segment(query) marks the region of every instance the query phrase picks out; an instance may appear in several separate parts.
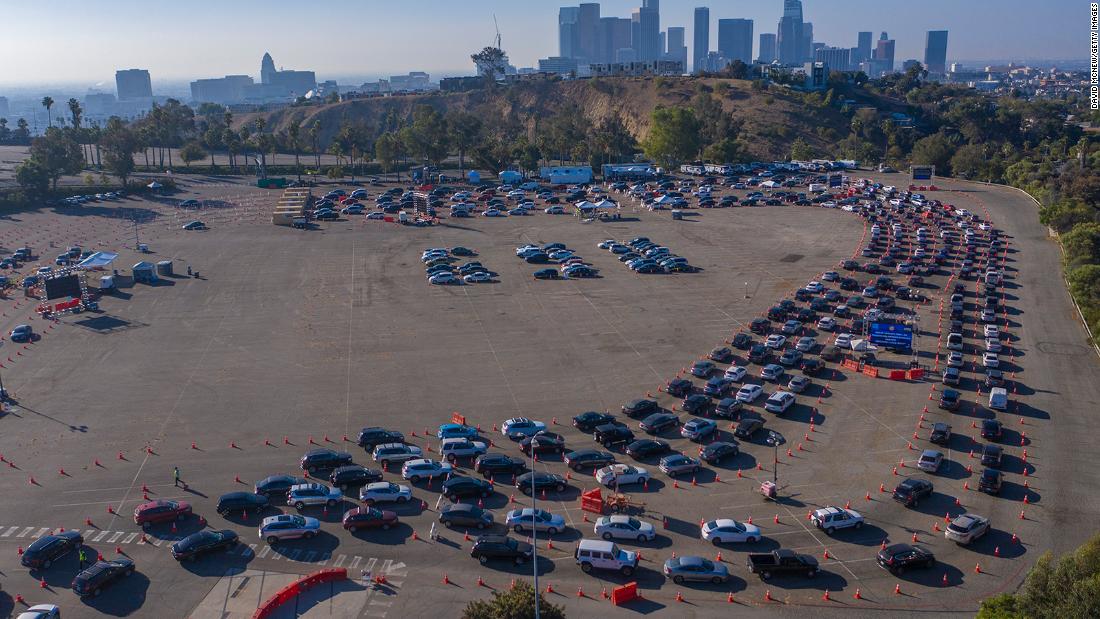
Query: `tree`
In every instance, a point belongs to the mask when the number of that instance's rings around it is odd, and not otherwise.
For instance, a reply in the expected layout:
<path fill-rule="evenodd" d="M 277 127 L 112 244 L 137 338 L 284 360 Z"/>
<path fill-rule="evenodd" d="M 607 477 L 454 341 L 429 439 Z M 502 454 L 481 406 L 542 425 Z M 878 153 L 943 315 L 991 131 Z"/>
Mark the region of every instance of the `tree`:
<path fill-rule="evenodd" d="M 392 171 L 397 160 L 400 147 L 400 139 L 392 132 L 385 132 L 375 141 L 375 156 L 380 162 L 385 173 Z"/>
<path fill-rule="evenodd" d="M 209 152 L 210 160 L 210 167 L 212 171 L 215 167 L 215 160 L 214 156 L 216 151 L 224 147 L 223 136 L 223 132 L 218 126 L 212 126 L 203 133 L 202 139 L 202 143 Z"/>
<path fill-rule="evenodd" d="M 185 143 L 180 150 L 180 156 L 184 163 L 189 168 L 191 162 L 198 161 L 206 157 L 207 153 L 203 148 L 200 142 L 196 140 L 192 140 Z"/>
<path fill-rule="evenodd" d="M 27 191 L 33 193 L 40 194 L 45 192 L 49 186 L 51 178 L 43 166 L 33 159 L 27 159 L 20 163 L 15 170 L 15 178 L 18 184 Z"/>
<path fill-rule="evenodd" d="M 667 169 L 696 156 L 701 148 L 700 125 L 692 110 L 684 107 L 671 108 L 659 106 L 652 111 L 650 132 L 642 144 L 645 154 Z"/>
<path fill-rule="evenodd" d="M 52 127 L 47 129 L 45 135 L 32 141 L 30 149 L 30 158 L 36 161 L 50 178 L 52 188 L 55 189 L 60 176 L 76 174 L 83 168 L 84 158 L 80 147 L 67 132 Z"/>
<path fill-rule="evenodd" d="M 743 150 L 741 145 L 737 140 L 727 137 L 706 147 L 703 152 L 704 159 L 716 163 L 726 163 L 737 162 L 742 159 Z"/>
<path fill-rule="evenodd" d="M 17 121 L 17 127 L 15 131 L 13 131 L 12 137 L 12 141 L 17 144 L 28 144 L 30 141 L 30 132 L 29 125 L 25 118 L 19 118 Z"/>
<path fill-rule="evenodd" d="M 465 178 L 465 154 L 476 145 L 482 134 L 482 123 L 480 118 L 467 112 L 451 111 L 446 118 L 446 122 L 449 132 L 449 141 L 457 152 L 459 157 L 460 172 Z"/>
<path fill-rule="evenodd" d="M 133 156 L 138 150 L 145 150 L 138 133 L 132 127 L 128 126 L 118 117 L 113 117 L 109 119 L 100 141 L 103 148 L 108 170 L 118 178 L 124 186 L 136 167 Z"/>
<path fill-rule="evenodd" d="M 296 119 L 289 125 L 287 134 L 288 140 L 288 146 L 294 151 L 296 172 L 299 182 L 301 179 L 301 172 L 299 156 L 300 150 L 300 142 L 301 120 Z"/>
<path fill-rule="evenodd" d="M 72 128 L 76 141 L 81 145 L 82 153 L 87 159 L 87 156 L 84 152 L 84 146 L 83 133 L 81 129 L 82 115 L 82 109 L 79 101 L 75 98 L 70 98 L 67 103 L 67 106 L 70 111 Z"/>
<path fill-rule="evenodd" d="M 3 117 L 0 117 L 0 144 L 7 143 L 11 138 L 12 131 L 8 126 L 7 118 Z"/>
<path fill-rule="evenodd" d="M 420 158 L 437 166 L 447 154 L 448 129 L 445 117 L 441 113 L 431 106 L 426 104 L 420 104 L 413 110 L 413 122 L 407 135 L 410 141 L 406 143 L 412 155 Z"/>
<path fill-rule="evenodd" d="M 917 141 L 913 146 L 911 157 L 914 164 L 929 165 L 935 166 L 937 173 L 947 176 L 950 172 L 950 162 L 954 149 L 952 145 L 943 133 L 937 133 Z"/>
<path fill-rule="evenodd" d="M 799 137 L 794 140 L 791 146 L 791 159 L 798 161 L 806 161 L 814 159 L 815 151 L 803 138 Z"/>
<path fill-rule="evenodd" d="M 742 60 L 737 59 L 727 65 L 722 72 L 722 74 L 731 78 L 741 80 L 746 79 L 749 74 L 749 68 Z"/>
<path fill-rule="evenodd" d="M 531 584 L 525 581 L 517 581 L 515 587 L 493 592 L 491 600 L 475 600 L 468 603 L 461 615 L 462 619 L 533 619 L 535 615 L 534 609 L 536 595 L 538 596 L 540 616 L 544 619 L 565 619 L 564 607 L 549 603 L 545 600 L 542 594 L 535 591 Z"/>
<path fill-rule="evenodd" d="M 1061 235 L 1061 241 L 1065 256 L 1067 267 L 1071 268 L 1086 264 L 1100 264 L 1100 223 L 1078 223 L 1067 233 Z"/>
<path fill-rule="evenodd" d="M 489 46 L 471 56 L 479 75 L 484 76 L 489 84 L 495 83 L 498 76 L 503 76 L 509 63 L 506 53 L 500 48 Z"/>
<path fill-rule="evenodd" d="M 1002 594 L 983 601 L 977 617 L 983 619 L 1074 619 L 1100 616 L 1100 534 L 1096 534 L 1073 552 L 1055 559 L 1049 552 L 1040 557 L 1030 571 L 1017 594 Z"/>
<path fill-rule="evenodd" d="M 49 96 L 44 96 L 41 102 L 42 106 L 47 110 L 49 123 L 49 127 L 52 127 L 52 114 L 51 109 L 55 101 Z"/>
<path fill-rule="evenodd" d="M 978 176 L 981 170 L 986 167 L 987 158 L 982 147 L 974 144 L 968 144 L 959 148 L 950 159 L 950 167 L 954 175 L 961 176 L 965 178 L 973 178 Z"/>
<path fill-rule="evenodd" d="M 320 120 L 315 120 L 310 126 L 308 133 L 310 137 L 313 151 L 316 157 L 316 166 L 319 170 L 321 163 L 321 158 L 320 160 L 321 153 L 318 146 L 318 135 L 320 128 Z"/>

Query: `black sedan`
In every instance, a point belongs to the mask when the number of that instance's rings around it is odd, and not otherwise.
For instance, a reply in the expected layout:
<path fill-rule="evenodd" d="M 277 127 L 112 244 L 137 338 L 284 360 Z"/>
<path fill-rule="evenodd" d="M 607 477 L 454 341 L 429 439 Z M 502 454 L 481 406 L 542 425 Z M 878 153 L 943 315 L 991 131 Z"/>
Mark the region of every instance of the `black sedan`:
<path fill-rule="evenodd" d="M 525 460 L 503 454 L 493 453 L 488 453 L 477 457 L 474 464 L 474 470 L 486 477 L 499 473 L 505 473 L 518 474 L 527 470 Z"/>
<path fill-rule="evenodd" d="M 83 538 L 78 531 L 66 531 L 55 535 L 47 535 L 39 538 L 29 545 L 22 555 L 20 561 L 23 566 L 33 569 L 39 568 L 47 569 L 58 559 L 83 545 Z"/>
<path fill-rule="evenodd" d="M 629 444 L 626 448 L 626 453 L 636 459 L 646 458 L 665 454 L 670 451 L 670 446 L 668 442 L 657 439 L 640 439 Z"/>
<path fill-rule="evenodd" d="M 611 422 L 597 427 L 593 433 L 594 440 L 605 447 L 626 444 L 635 440 L 634 435 L 625 424 L 617 422 Z"/>
<path fill-rule="evenodd" d="M 705 446 L 700 454 L 700 458 L 704 461 L 710 464 L 719 464 L 724 458 L 735 457 L 739 454 L 739 447 L 736 443 L 721 441 L 715 441 Z"/>
<path fill-rule="evenodd" d="M 587 468 L 599 468 L 615 462 L 615 456 L 609 452 L 596 450 L 579 450 L 567 453 L 564 457 L 565 462 L 572 470 L 577 471 Z"/>
<path fill-rule="evenodd" d="M 764 427 L 765 423 L 764 419 L 757 417 L 743 417 L 734 430 L 734 436 L 743 439 L 749 439 L 758 431 Z"/>
<path fill-rule="evenodd" d="M 693 389 L 694 385 L 690 380 L 682 378 L 676 378 L 669 382 L 668 383 L 665 390 L 669 395 L 676 397 L 686 397 Z"/>
<path fill-rule="evenodd" d="M 224 515 L 234 512 L 238 512 L 247 513 L 247 512 L 258 513 L 263 510 L 269 505 L 269 501 L 268 497 L 260 494 L 245 492 L 232 492 L 221 496 L 216 507 L 217 514 Z"/>
<path fill-rule="evenodd" d="M 401 432 L 378 427 L 365 427 L 360 432 L 358 436 L 358 444 L 367 449 L 372 449 L 379 444 L 396 443 L 402 443 L 406 440 Z"/>
<path fill-rule="evenodd" d="M 518 565 L 532 559 L 534 549 L 532 545 L 503 535 L 485 535 L 478 538 L 471 549 L 471 556 L 478 559 L 480 563 L 484 564 L 493 559 L 504 559 L 512 561 Z"/>
<path fill-rule="evenodd" d="M 465 529 L 469 528 L 484 529 L 493 525 L 494 517 L 492 513 L 472 504 L 456 503 L 452 504 L 446 504 L 441 507 L 438 519 L 445 526 Z"/>
<path fill-rule="evenodd" d="M 691 394 L 681 402 L 681 406 L 684 412 L 696 415 L 705 415 L 709 413 L 713 405 L 712 399 L 708 396 L 704 394 Z"/>
<path fill-rule="evenodd" d="M 752 343 L 752 338 L 748 334 L 742 333 L 738 333 L 731 341 L 731 345 L 739 349 L 748 349 Z"/>
<path fill-rule="evenodd" d="M 594 411 L 589 411 L 574 417 L 572 421 L 573 426 L 583 432 L 591 432 L 597 427 L 615 420 L 614 416 L 606 413 L 602 413 Z"/>
<path fill-rule="evenodd" d="M 659 434 L 664 431 L 679 426 L 679 417 L 676 414 L 660 412 L 662 413 L 655 413 L 642 420 L 639 424 L 640 429 L 649 434 Z"/>
<path fill-rule="evenodd" d="M 255 493 L 268 497 L 269 499 L 274 496 L 285 496 L 287 492 L 294 485 L 309 483 L 309 480 L 303 478 L 286 475 L 274 475 L 266 478 L 257 483 L 254 488 Z"/>
<path fill-rule="evenodd" d="M 172 556 L 177 560 L 195 560 L 199 555 L 219 550 L 228 550 L 234 548 L 239 540 L 238 534 L 231 530 L 214 531 L 210 530 L 203 530 L 188 536 L 172 544 L 171 549 Z"/>
<path fill-rule="evenodd" d="M 493 487 L 489 482 L 476 478 L 461 476 L 453 476 L 444 483 L 440 493 L 454 502 L 462 498 L 474 497 L 487 498 L 493 491 Z"/>
<path fill-rule="evenodd" d="M 525 438 L 520 442 L 520 448 L 522 452 L 529 455 L 533 453 L 560 453 L 564 451 L 565 445 L 565 439 L 562 435 L 550 432 L 541 431 L 533 435 Z"/>
<path fill-rule="evenodd" d="M 633 418 L 643 417 L 660 410 L 659 404 L 655 400 L 649 399 L 640 399 L 629 402 L 622 406 L 622 413 Z"/>
<path fill-rule="evenodd" d="M 909 568 L 931 568 L 935 566 L 935 558 L 932 552 L 924 547 L 903 543 L 899 543 L 887 546 L 878 552 L 877 561 L 879 565 L 896 575 L 901 575 Z"/>
<path fill-rule="evenodd" d="M 331 473 L 330 478 L 331 483 L 336 487 L 342 490 L 346 490 L 350 487 L 356 487 L 365 485 L 371 483 L 382 481 L 383 475 L 383 471 L 376 469 L 369 469 L 360 465 L 349 465 L 337 468 Z"/>
<path fill-rule="evenodd" d="M 525 494 L 530 495 L 534 489 L 535 492 L 541 491 L 552 490 L 558 492 L 563 492 L 567 486 L 566 480 L 562 476 L 543 472 L 528 472 L 516 478 L 515 486 Z"/>

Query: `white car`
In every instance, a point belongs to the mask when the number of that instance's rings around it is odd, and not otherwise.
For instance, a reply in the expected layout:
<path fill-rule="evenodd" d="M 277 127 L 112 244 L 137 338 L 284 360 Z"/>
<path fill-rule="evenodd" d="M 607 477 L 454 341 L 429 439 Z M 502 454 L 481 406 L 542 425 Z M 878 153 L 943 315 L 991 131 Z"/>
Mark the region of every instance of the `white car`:
<path fill-rule="evenodd" d="M 48 604 L 38 604 L 30 607 L 18 615 L 16 619 L 60 619 L 61 613 L 59 606 Z"/>
<path fill-rule="evenodd" d="M 501 433 L 507 437 L 515 439 L 530 436 L 547 428 L 545 423 L 527 418 L 520 417 L 507 419 L 501 426 Z"/>
<path fill-rule="evenodd" d="M 817 321 L 816 326 L 817 330 L 827 331 L 831 331 L 835 328 L 837 323 L 835 319 L 831 317 L 823 317 Z"/>
<path fill-rule="evenodd" d="M 928 449 L 922 452 L 921 456 L 917 459 L 917 466 L 920 470 L 932 473 L 937 473 L 944 459 L 944 454 L 940 451 Z"/>
<path fill-rule="evenodd" d="M 597 247 L 601 249 L 606 249 L 604 250 L 610 249 L 611 246 L 619 244 L 617 240 L 613 239 L 607 239 L 597 244 Z"/>
<path fill-rule="evenodd" d="M 681 436 L 690 440 L 698 441 L 706 437 L 711 435 L 717 431 L 717 425 L 713 420 L 700 418 L 692 418 L 681 427 L 680 432 Z"/>
<path fill-rule="evenodd" d="M 516 248 L 515 253 L 516 255 L 521 257 L 527 252 L 532 250 L 541 251 L 541 247 L 535 245 L 527 244 Z"/>
<path fill-rule="evenodd" d="M 832 535 L 837 529 L 851 528 L 860 529 L 864 523 L 864 518 L 859 513 L 852 510 L 833 506 L 814 511 L 811 519 L 815 526 L 825 531 L 827 535 Z"/>
<path fill-rule="evenodd" d="M 953 351 L 948 354 L 947 364 L 948 362 L 948 367 L 955 367 L 960 368 L 964 366 L 964 361 L 963 352 Z"/>
<path fill-rule="evenodd" d="M 811 281 L 803 288 L 807 291 L 811 293 L 816 294 L 820 293 L 824 290 L 824 286 L 820 282 L 816 281 Z"/>
<path fill-rule="evenodd" d="M 760 529 L 756 525 L 744 523 L 731 519 L 717 519 L 703 524 L 701 528 L 701 538 L 714 544 L 725 543 L 755 543 L 761 539 Z"/>
<path fill-rule="evenodd" d="M 405 462 L 401 469 L 402 478 L 412 482 L 416 483 L 422 479 L 427 479 L 435 477 L 444 477 L 452 474 L 453 468 L 451 464 L 436 461 L 428 459 L 416 459 Z"/>
<path fill-rule="evenodd" d="M 489 273 L 483 271 L 471 273 L 463 277 L 463 281 L 467 283 L 480 283 L 493 281 Z"/>
<path fill-rule="evenodd" d="M 983 366 L 987 368 L 999 368 L 999 360 L 998 355 L 994 352 L 985 352 L 983 355 Z"/>
<path fill-rule="evenodd" d="M 973 513 L 964 513 L 953 520 L 945 530 L 945 538 L 955 542 L 960 545 L 968 545 L 977 539 L 985 535 L 990 530 L 990 519 Z"/>
<path fill-rule="evenodd" d="M 596 473 L 596 481 L 602 485 L 610 487 L 617 485 L 623 485 L 641 483 L 647 482 L 650 478 L 650 474 L 646 469 L 626 464 L 612 464 L 599 469 Z"/>
<path fill-rule="evenodd" d="M 983 329 L 984 337 L 989 338 L 999 339 L 999 327 L 996 325 L 985 325 Z"/>
<path fill-rule="evenodd" d="M 652 541 L 656 535 L 654 527 L 651 523 L 642 521 L 626 515 L 612 515 L 599 517 L 594 524 L 594 534 L 606 540 L 619 539 L 635 540 L 639 542 Z"/>
<path fill-rule="evenodd" d="M 752 403 L 763 394 L 763 389 L 761 385 L 750 383 L 742 386 L 735 394 L 735 399 L 740 402 L 747 403 Z"/>
<path fill-rule="evenodd" d="M 452 273 L 444 271 L 431 276 L 428 281 L 432 284 L 437 285 L 445 285 L 457 283 L 459 280 Z"/>
<path fill-rule="evenodd" d="M 765 346 L 769 348 L 776 349 L 782 349 L 786 342 L 786 337 L 782 335 L 778 334 L 772 334 L 767 337 L 765 342 Z"/>
<path fill-rule="evenodd" d="M 985 347 L 988 352 L 995 353 L 999 353 L 1002 349 L 1002 345 L 999 339 L 993 338 L 985 338 Z"/>
<path fill-rule="evenodd" d="M 816 340 L 812 337 L 804 336 L 797 341 L 795 346 L 796 350 L 803 352 L 809 352 L 813 349 L 816 344 Z"/>
<path fill-rule="evenodd" d="M 369 505 L 378 502 L 389 502 L 404 503 L 411 499 L 412 496 L 410 487 L 389 482 L 375 482 L 363 486 L 360 491 L 360 500 Z"/>
<path fill-rule="evenodd" d="M 385 212 L 380 211 L 376 211 L 367 214 L 366 219 L 369 220 L 384 220 L 386 216 Z"/>
<path fill-rule="evenodd" d="M 840 333 L 834 340 L 834 345 L 840 348 L 845 349 L 849 349 L 851 348 L 853 336 L 849 333 Z"/>
<path fill-rule="evenodd" d="M 796 399 L 793 393 L 783 391 L 776 391 L 767 398 L 764 407 L 767 411 L 778 414 L 782 414 L 793 405 Z"/>
<path fill-rule="evenodd" d="M 559 205 L 552 205 L 552 206 L 545 208 L 544 211 L 547 214 L 564 214 L 565 212 L 564 208 Z"/>
<path fill-rule="evenodd" d="M 518 533 L 535 530 L 550 535 L 554 535 L 562 531 L 566 528 L 565 520 L 562 516 L 554 514 L 542 509 L 520 508 L 508 511 L 504 524 Z"/>
<path fill-rule="evenodd" d="M 839 274 L 835 271 L 827 271 L 822 274 L 821 279 L 825 281 L 829 281 L 830 282 L 839 280 Z"/>
<path fill-rule="evenodd" d="M 735 381 L 740 382 L 743 380 L 747 372 L 747 368 L 743 366 L 730 366 L 724 373 L 724 378 Z"/>

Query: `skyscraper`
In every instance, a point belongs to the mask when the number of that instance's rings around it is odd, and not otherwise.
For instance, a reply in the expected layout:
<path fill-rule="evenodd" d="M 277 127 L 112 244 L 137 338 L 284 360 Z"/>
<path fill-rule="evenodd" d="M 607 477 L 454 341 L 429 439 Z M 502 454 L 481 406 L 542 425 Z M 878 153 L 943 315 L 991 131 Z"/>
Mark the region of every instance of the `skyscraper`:
<path fill-rule="evenodd" d="M 574 56 L 587 63 L 593 63 L 597 61 L 599 44 L 598 39 L 600 19 L 600 5 L 596 3 L 581 3 L 579 7 L 577 22 L 577 52 Z"/>
<path fill-rule="evenodd" d="M 822 47 L 815 50 L 814 61 L 826 63 L 830 71 L 848 71 L 850 68 L 851 48 L 829 47 Z"/>
<path fill-rule="evenodd" d="M 616 62 L 618 50 L 631 47 L 631 20 L 627 18 L 607 17 L 602 17 L 600 21 L 599 42 L 599 62 L 610 63 Z"/>
<path fill-rule="evenodd" d="M 875 67 L 876 76 L 885 73 L 893 72 L 894 66 L 895 40 L 889 39 L 886 32 L 882 32 L 881 36 L 876 45 L 872 60 Z"/>
<path fill-rule="evenodd" d="M 656 16 L 656 27 L 659 33 L 660 31 L 660 4 L 659 0 L 643 0 L 641 7 L 651 9 L 655 12 Z"/>
<path fill-rule="evenodd" d="M 801 64 L 805 56 L 801 0 L 784 0 L 784 13 L 779 23 L 777 37 L 777 53 L 779 61 L 783 64 Z"/>
<path fill-rule="evenodd" d="M 262 59 L 260 75 L 262 84 L 271 84 L 274 76 L 277 70 L 270 53 L 265 53 Z"/>
<path fill-rule="evenodd" d="M 667 40 L 667 33 L 662 31 L 658 35 L 658 55 L 663 56 L 668 53 Z"/>
<path fill-rule="evenodd" d="M 578 56 L 578 36 L 577 23 L 580 11 L 579 7 L 560 7 L 559 12 L 558 24 L 559 26 L 559 57 L 572 58 Z"/>
<path fill-rule="evenodd" d="M 926 70 L 932 74 L 941 75 L 945 73 L 946 69 L 946 54 L 948 34 L 947 30 L 927 31 L 924 59 L 924 65 Z"/>
<path fill-rule="evenodd" d="M 693 58 L 692 69 L 697 72 L 702 68 L 705 58 L 710 50 L 709 39 L 710 30 L 709 19 L 709 8 L 705 7 L 697 7 L 694 9 L 693 48 Z"/>
<path fill-rule="evenodd" d="M 118 98 L 121 101 L 138 99 L 151 98 L 152 96 L 150 75 L 148 70 L 140 69 L 116 70 L 116 86 Z"/>
<path fill-rule="evenodd" d="M 686 36 L 684 27 L 669 27 L 667 30 L 667 57 L 673 60 L 683 63 L 685 72 L 687 69 L 687 48 L 685 44 L 685 40 Z"/>
<path fill-rule="evenodd" d="M 759 49 L 758 58 L 759 62 L 767 64 L 773 62 L 776 58 L 776 34 L 772 33 L 761 33 L 759 36 Z"/>
<path fill-rule="evenodd" d="M 643 62 L 658 60 L 660 55 L 659 48 L 659 14 L 657 8 L 650 6 L 643 6 L 634 11 L 632 15 L 632 46 L 635 51 L 636 60 Z M 651 0 L 650 4 L 657 4 Z"/>
<path fill-rule="evenodd" d="M 870 60 L 872 48 L 872 40 L 873 32 L 858 32 L 857 51 L 856 55 L 851 59 L 853 65 L 857 65 L 863 62 Z"/>
<path fill-rule="evenodd" d="M 741 60 L 744 64 L 751 64 L 752 60 L 753 26 L 753 21 L 746 19 L 719 19 L 718 24 L 718 40 L 717 49 L 727 61 Z"/>
<path fill-rule="evenodd" d="M 811 61 L 814 53 L 813 46 L 813 25 L 809 22 L 804 22 L 802 26 L 803 36 L 802 51 L 804 60 Z"/>

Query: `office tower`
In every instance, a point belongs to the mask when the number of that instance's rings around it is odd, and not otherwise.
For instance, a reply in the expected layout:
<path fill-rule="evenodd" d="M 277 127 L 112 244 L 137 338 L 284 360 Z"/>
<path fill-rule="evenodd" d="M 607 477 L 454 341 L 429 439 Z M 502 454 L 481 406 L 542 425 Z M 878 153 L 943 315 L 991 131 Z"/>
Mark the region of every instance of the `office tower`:
<path fill-rule="evenodd" d="M 802 51 L 804 55 L 804 59 L 808 61 L 812 60 L 813 52 L 813 24 L 805 21 L 803 24 L 803 46 Z"/>
<path fill-rule="evenodd" d="M 660 11 L 659 0 L 643 0 L 642 5 L 643 8 L 652 9 L 656 15 L 656 27 L 659 32 L 660 30 Z"/>
<path fill-rule="evenodd" d="M 876 75 L 893 72 L 894 68 L 894 63 L 895 41 L 887 38 L 887 33 L 883 32 L 873 54 L 872 62 Z"/>
<path fill-rule="evenodd" d="M 772 33 L 761 33 L 759 36 L 759 46 L 758 61 L 765 64 L 772 63 L 776 58 L 776 34 Z"/>
<path fill-rule="evenodd" d="M 692 67 L 693 71 L 699 71 L 702 67 L 706 57 L 710 50 L 709 39 L 710 30 L 709 19 L 709 8 L 705 7 L 697 7 L 694 9 L 693 46 L 693 58 Z"/>
<path fill-rule="evenodd" d="M 596 62 L 599 47 L 598 40 L 600 17 L 600 5 L 596 3 L 581 3 L 579 7 L 577 23 L 578 48 L 576 56 L 584 62 L 591 63 Z"/>
<path fill-rule="evenodd" d="M 559 16 L 558 20 L 559 28 L 559 57 L 572 58 L 578 56 L 578 34 L 577 23 L 579 16 L 580 7 L 561 7 L 559 10 Z"/>
<path fill-rule="evenodd" d="M 718 41 L 717 48 L 720 54 L 728 61 L 740 60 L 747 65 L 752 63 L 753 21 L 746 19 L 718 19 Z"/>
<path fill-rule="evenodd" d="M 116 70 L 116 87 L 119 100 L 128 100 L 148 98 L 152 98 L 151 81 L 149 71 L 142 69 Z"/>
<path fill-rule="evenodd" d="M 852 48 L 826 47 L 822 47 L 815 50 L 814 62 L 825 62 L 831 71 L 848 71 L 850 68 Z"/>
<path fill-rule="evenodd" d="M 857 47 L 856 46 L 857 54 L 851 59 L 854 65 L 870 60 L 872 48 L 872 32 L 858 32 Z"/>
<path fill-rule="evenodd" d="M 598 62 L 611 63 L 617 62 L 617 54 L 619 50 L 631 47 L 631 20 L 626 18 L 608 17 L 602 17 L 600 22 Z"/>
<path fill-rule="evenodd" d="M 686 35 L 684 27 L 669 27 L 667 30 L 667 57 L 675 61 L 683 63 L 686 72 L 688 52 L 685 43 Z"/>
<path fill-rule="evenodd" d="M 784 0 L 784 13 L 779 23 L 777 37 L 777 53 L 780 63 L 792 65 L 801 64 L 805 55 L 802 14 L 802 6 L 800 0 Z"/>
<path fill-rule="evenodd" d="M 658 60 L 660 55 L 659 50 L 659 16 L 656 8 L 644 6 L 634 11 L 632 15 L 632 46 L 635 50 L 636 60 L 643 62 Z"/>
<path fill-rule="evenodd" d="M 927 31 L 924 59 L 924 67 L 930 74 L 940 75 L 945 73 L 946 65 L 946 55 L 948 32 L 947 30 Z"/>
<path fill-rule="evenodd" d="M 261 70 L 260 72 L 262 84 L 271 84 L 274 76 L 277 70 L 270 54 L 265 52 L 261 62 Z"/>
<path fill-rule="evenodd" d="M 659 32 L 658 39 L 658 55 L 662 56 L 666 55 L 668 51 L 667 42 L 667 32 Z"/>

